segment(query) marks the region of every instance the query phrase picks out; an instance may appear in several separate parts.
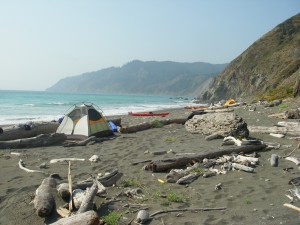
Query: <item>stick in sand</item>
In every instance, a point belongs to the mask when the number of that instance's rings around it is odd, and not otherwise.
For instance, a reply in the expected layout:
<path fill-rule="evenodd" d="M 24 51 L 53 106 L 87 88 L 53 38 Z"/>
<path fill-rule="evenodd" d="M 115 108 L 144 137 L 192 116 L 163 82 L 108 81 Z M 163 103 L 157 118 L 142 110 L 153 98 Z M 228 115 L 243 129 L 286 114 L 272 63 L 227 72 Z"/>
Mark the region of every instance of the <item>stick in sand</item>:
<path fill-rule="evenodd" d="M 226 210 L 226 207 L 221 207 L 217 208 L 190 208 L 176 209 L 164 210 L 158 211 L 150 215 L 150 217 L 153 217 L 159 214 L 172 212 L 176 212 L 193 211 L 213 211 L 222 210 Z"/>
<path fill-rule="evenodd" d="M 71 161 L 69 161 L 68 176 L 68 180 L 69 186 L 68 184 L 69 188 L 70 197 L 69 204 L 69 211 L 71 212 L 73 210 L 73 206 L 72 201 L 73 203 L 72 190 L 72 185 L 71 170 Z"/>

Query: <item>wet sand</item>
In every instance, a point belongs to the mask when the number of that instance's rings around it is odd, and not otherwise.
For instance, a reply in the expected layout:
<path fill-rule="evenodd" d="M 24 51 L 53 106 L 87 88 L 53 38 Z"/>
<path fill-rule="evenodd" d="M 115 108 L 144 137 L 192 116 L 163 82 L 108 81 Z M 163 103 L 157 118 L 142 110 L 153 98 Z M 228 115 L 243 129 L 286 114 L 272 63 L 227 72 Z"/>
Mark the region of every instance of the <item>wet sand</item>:
<path fill-rule="evenodd" d="M 245 225 L 259 224 L 263 225 L 286 224 L 291 225 L 300 223 L 300 217 L 298 212 L 283 207 L 283 204 L 290 201 L 284 194 L 289 194 L 288 190 L 294 188 L 287 182 L 292 178 L 300 176 L 298 166 L 281 158 L 278 167 L 271 167 L 269 161 L 271 154 L 275 153 L 282 157 L 297 147 L 298 142 L 294 140 L 274 138 L 266 134 L 250 134 L 250 136 L 269 142 L 281 143 L 280 149 L 259 152 L 260 163 L 252 174 L 240 171 L 231 171 L 225 175 L 219 175 L 208 178 L 200 177 L 188 186 L 168 183 L 161 184 L 158 179 L 165 180 L 166 173 L 152 173 L 141 169 L 145 164 L 131 165 L 132 162 L 147 160 L 173 158 L 176 153 L 199 153 L 220 147 L 223 140 L 206 141 L 203 135 L 188 133 L 183 125 L 172 124 L 160 128 L 156 128 L 131 134 L 117 134 L 114 139 L 83 147 L 68 147 L 56 146 L 26 149 L 6 150 L 0 150 L 0 224 L 48 224 L 56 220 L 53 216 L 49 219 L 39 218 L 35 213 L 31 200 L 36 189 L 46 176 L 38 173 L 28 173 L 18 168 L 18 162 L 20 158 L 26 163 L 26 168 L 37 169 L 40 164 L 46 162 L 50 166 L 46 169 L 39 169 L 49 173 L 59 173 L 67 182 L 68 164 L 64 163 L 49 164 L 50 160 L 56 158 L 74 157 L 88 159 L 95 154 L 101 158 L 100 162 L 92 164 L 87 160 L 83 162 L 72 162 L 72 181 L 79 181 L 98 174 L 117 169 L 124 174 L 115 187 L 108 187 L 106 197 L 96 197 L 95 201 L 100 218 L 108 207 L 100 207 L 100 205 L 114 198 L 120 200 L 109 204 L 109 209 L 123 213 L 119 224 L 128 224 L 130 220 L 136 216 L 137 208 L 123 207 L 127 204 L 145 204 L 151 214 L 160 210 L 190 208 L 205 208 L 226 207 L 225 211 L 219 211 L 168 213 L 158 215 L 148 224 L 155 225 L 162 225 L 162 219 L 165 225 L 178 224 L 190 225 L 209 224 L 228 224 Z M 267 117 L 268 114 L 280 112 L 288 108 L 277 107 L 270 108 L 257 107 L 257 111 L 251 112 L 243 108 L 235 109 L 236 113 L 242 117 L 249 125 L 271 125 L 283 120 Z M 123 181 L 137 180 L 138 185 L 142 187 L 145 197 L 141 199 L 131 199 L 117 194 L 126 189 Z M 122 116 L 122 126 L 137 124 L 154 118 Z M 186 109 L 170 110 L 170 115 L 164 118 L 178 118 L 187 117 L 192 111 Z M 182 201 L 178 203 L 168 202 L 164 196 L 174 192 Z M 283 102 L 289 107 L 300 107 L 299 99 L 291 103 Z M 164 150 L 170 153 L 162 155 L 152 155 L 151 152 Z M 65 203 L 55 194 L 57 207 Z M 215 185 L 222 182 L 222 190 L 215 190 Z M 10 151 L 23 153 L 21 156 L 10 155 Z M 288 172 L 282 170 L 288 167 L 294 167 Z M 293 153 L 300 156 L 300 148 Z M 294 202 L 293 204 L 300 207 L 300 202 Z"/>

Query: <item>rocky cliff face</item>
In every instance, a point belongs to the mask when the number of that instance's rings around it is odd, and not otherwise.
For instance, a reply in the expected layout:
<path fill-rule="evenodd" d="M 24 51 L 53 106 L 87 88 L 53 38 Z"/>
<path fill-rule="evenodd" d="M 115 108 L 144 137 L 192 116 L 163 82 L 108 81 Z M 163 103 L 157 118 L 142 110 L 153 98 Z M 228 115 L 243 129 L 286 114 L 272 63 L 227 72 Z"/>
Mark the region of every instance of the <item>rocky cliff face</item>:
<path fill-rule="evenodd" d="M 300 75 L 300 13 L 277 26 L 254 43 L 245 51 L 228 65 L 223 72 L 216 77 L 206 92 L 198 98 L 202 100 L 210 102 L 230 98 L 235 98 L 250 99 L 254 97 L 272 99 L 293 96 L 293 91 L 296 81 Z"/>

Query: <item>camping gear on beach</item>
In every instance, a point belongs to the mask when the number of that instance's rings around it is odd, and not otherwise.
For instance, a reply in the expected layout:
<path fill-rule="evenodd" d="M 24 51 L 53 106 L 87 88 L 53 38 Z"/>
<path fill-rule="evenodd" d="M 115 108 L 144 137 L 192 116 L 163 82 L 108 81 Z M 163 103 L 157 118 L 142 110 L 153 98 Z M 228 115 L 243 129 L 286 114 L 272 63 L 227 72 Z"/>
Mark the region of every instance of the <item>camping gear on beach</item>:
<path fill-rule="evenodd" d="M 231 98 L 227 100 L 224 105 L 227 106 L 231 105 L 232 104 L 236 103 L 236 100 L 235 100 Z"/>
<path fill-rule="evenodd" d="M 99 137 L 108 136 L 113 134 L 108 123 L 100 112 L 94 108 L 93 104 L 87 104 L 85 103 L 81 105 L 75 105 L 73 109 L 68 113 L 64 116 L 63 120 L 60 125 L 57 129 L 56 133 L 64 133 L 67 135 L 85 136 L 87 137 L 91 136 L 95 136 Z"/>
<path fill-rule="evenodd" d="M 169 112 L 160 112 L 156 113 L 150 112 L 141 112 L 137 113 L 139 112 L 133 113 L 135 112 L 129 112 L 128 114 L 132 116 L 161 116 L 163 117 L 169 115 Z"/>

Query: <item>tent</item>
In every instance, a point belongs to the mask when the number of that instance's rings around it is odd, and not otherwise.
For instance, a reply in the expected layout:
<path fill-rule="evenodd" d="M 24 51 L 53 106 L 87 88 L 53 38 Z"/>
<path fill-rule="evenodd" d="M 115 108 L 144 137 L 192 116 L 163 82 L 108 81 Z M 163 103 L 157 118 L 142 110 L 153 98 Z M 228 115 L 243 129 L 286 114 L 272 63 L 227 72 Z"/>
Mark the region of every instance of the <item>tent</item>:
<path fill-rule="evenodd" d="M 85 104 L 80 105 L 75 105 L 73 109 L 68 113 L 64 117 L 60 125 L 57 129 L 56 133 L 65 133 L 66 135 L 87 136 L 85 137 L 94 136 L 100 137 L 112 135 L 113 133 L 108 123 L 105 119 L 101 113 L 94 108 L 93 104 Z"/>
<path fill-rule="evenodd" d="M 236 100 L 235 100 L 231 98 L 227 100 L 224 105 L 227 106 L 231 105 L 232 104 L 236 103 Z"/>

